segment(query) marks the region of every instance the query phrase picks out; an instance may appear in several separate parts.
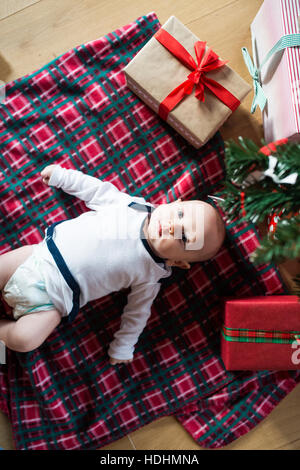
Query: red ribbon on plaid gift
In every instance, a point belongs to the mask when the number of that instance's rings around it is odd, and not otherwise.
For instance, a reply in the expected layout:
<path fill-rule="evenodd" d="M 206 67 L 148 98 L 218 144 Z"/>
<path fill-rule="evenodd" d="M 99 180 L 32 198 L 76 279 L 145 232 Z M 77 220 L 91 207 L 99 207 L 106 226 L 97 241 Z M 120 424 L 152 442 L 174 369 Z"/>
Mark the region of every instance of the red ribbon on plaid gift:
<path fill-rule="evenodd" d="M 193 72 L 187 76 L 187 80 L 182 83 L 169 93 L 169 94 L 160 104 L 158 113 L 161 118 L 166 120 L 169 114 L 187 95 L 191 94 L 195 85 L 195 97 L 202 102 L 205 102 L 204 89 L 206 87 L 233 112 L 239 107 L 240 101 L 224 87 L 213 79 L 207 77 L 206 73 L 223 67 L 228 62 L 220 60 L 216 53 L 210 48 L 206 49 L 206 42 L 200 41 L 196 41 L 194 47 L 197 61 L 197 65 L 194 59 L 184 47 L 170 34 L 162 28 L 153 36 L 185 66 Z"/>

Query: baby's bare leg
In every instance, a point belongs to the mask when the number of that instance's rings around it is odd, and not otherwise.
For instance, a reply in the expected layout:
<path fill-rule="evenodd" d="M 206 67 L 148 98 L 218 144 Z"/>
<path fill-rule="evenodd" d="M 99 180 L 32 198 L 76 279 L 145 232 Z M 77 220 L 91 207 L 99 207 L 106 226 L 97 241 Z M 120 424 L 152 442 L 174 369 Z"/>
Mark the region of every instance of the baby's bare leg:
<path fill-rule="evenodd" d="M 33 251 L 34 245 L 26 245 L 8 252 L 0 256 L 0 290 L 2 290 L 10 278 L 19 266 L 24 263 L 27 258 L 31 255 Z"/>
<path fill-rule="evenodd" d="M 25 315 L 21 317 L 16 321 L 12 320 L 0 320 L 0 340 L 2 340 L 9 349 L 20 352 L 29 352 L 39 347 L 47 338 L 56 327 L 57 327 L 61 320 L 61 314 L 55 309 L 47 311 L 42 311 Z"/>

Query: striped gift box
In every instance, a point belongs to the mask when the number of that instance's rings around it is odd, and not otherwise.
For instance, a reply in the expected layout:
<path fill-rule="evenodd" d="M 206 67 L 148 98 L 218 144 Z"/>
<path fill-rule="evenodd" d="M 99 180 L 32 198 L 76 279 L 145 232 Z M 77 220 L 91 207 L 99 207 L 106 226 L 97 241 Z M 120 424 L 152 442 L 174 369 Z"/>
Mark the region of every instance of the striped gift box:
<path fill-rule="evenodd" d="M 300 47 L 291 47 L 273 55 L 269 61 L 261 69 L 261 81 L 264 92 L 267 98 L 267 105 L 263 113 L 263 120 L 265 140 L 269 142 L 283 138 L 288 138 L 299 141 L 300 127 Z M 251 25 L 252 45 L 254 60 L 257 67 L 262 63 L 267 54 L 280 38 L 285 35 L 299 33 L 300 0 L 265 0 Z"/>

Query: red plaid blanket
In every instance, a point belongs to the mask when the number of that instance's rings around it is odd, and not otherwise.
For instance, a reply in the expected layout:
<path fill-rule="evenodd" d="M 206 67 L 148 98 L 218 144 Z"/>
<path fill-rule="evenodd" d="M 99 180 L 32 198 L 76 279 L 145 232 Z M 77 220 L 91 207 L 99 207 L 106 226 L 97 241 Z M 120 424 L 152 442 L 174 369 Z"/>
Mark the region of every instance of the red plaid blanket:
<path fill-rule="evenodd" d="M 19 354 L 7 351 L 7 364 L 0 367 L 0 407 L 11 419 L 16 449 L 97 449 L 162 416 L 173 414 L 201 446 L 218 447 L 225 445 L 248 431 L 264 418 L 299 381 L 300 375 L 296 372 L 227 373 L 220 358 L 220 331 L 222 320 L 222 302 L 225 295 L 242 296 L 283 293 L 284 289 L 276 268 L 272 266 L 254 267 L 249 261 L 249 256 L 257 246 L 258 236 L 253 226 L 234 223 L 227 225 L 227 237 L 223 248 L 213 260 L 194 265 L 189 272 L 176 270 L 171 278 L 166 279 L 152 309 L 152 315 L 138 345 L 134 361 L 128 365 L 110 366 L 107 357 L 107 348 L 119 324 L 127 293 L 116 293 L 89 304 L 83 308 L 72 325 L 61 324 L 42 347 L 30 353 Z M 49 222 L 77 216 L 85 210 L 83 203 L 41 184 L 39 173 L 46 164 L 57 162 L 113 182 L 119 189 L 143 196 L 153 203 L 169 202 L 178 197 L 203 199 L 217 191 L 224 176 L 223 142 L 219 134 L 197 152 L 132 94 L 126 86 L 122 69 L 159 27 L 157 17 L 152 13 L 104 37 L 69 51 L 39 70 L 7 85 L 5 103 L 0 106 L 0 176 L 1 253 L 25 244 L 40 242 Z"/>

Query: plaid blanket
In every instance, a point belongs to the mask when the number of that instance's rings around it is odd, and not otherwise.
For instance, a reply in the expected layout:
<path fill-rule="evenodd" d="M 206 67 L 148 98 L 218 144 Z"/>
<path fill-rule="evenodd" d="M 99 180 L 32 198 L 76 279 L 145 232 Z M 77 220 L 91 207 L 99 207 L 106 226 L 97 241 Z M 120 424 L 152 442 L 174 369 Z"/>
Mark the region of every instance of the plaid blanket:
<path fill-rule="evenodd" d="M 138 344 L 134 361 L 128 365 L 109 366 L 107 355 L 108 345 L 119 325 L 121 312 L 126 302 L 126 292 L 115 293 L 90 303 L 83 308 L 72 325 L 62 323 L 40 348 L 30 353 L 7 352 L 7 364 L 0 367 L 0 409 L 10 417 L 16 449 L 95 449 L 114 441 L 159 417 L 174 414 L 199 445 L 212 448 L 223 446 L 247 432 L 263 419 L 300 380 L 299 372 L 228 373 L 220 358 L 220 331 L 224 296 L 246 296 L 283 293 L 285 289 L 275 266 L 254 267 L 248 259 L 258 243 L 258 235 L 254 227 L 246 224 L 227 223 L 227 237 L 223 248 L 213 260 L 194 265 L 190 271 L 174 270 L 174 275 L 165 281 L 152 309 L 152 315 Z M 77 216 L 86 209 L 82 202 L 42 184 L 39 173 L 46 164 L 57 162 L 112 182 L 121 190 L 144 197 L 154 204 L 172 201 L 178 197 L 206 199 L 207 195 L 216 193 L 224 176 L 224 145 L 219 133 L 200 150 L 195 150 L 132 94 L 126 86 L 122 69 L 160 26 L 156 15 L 152 13 L 104 37 L 75 48 L 59 57 L 37 71 L 7 85 L 5 103 L 0 106 L 1 156 L 0 223 L 1 253 L 20 246 L 41 241 L 48 223 Z"/>

